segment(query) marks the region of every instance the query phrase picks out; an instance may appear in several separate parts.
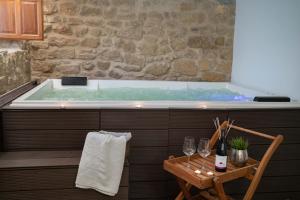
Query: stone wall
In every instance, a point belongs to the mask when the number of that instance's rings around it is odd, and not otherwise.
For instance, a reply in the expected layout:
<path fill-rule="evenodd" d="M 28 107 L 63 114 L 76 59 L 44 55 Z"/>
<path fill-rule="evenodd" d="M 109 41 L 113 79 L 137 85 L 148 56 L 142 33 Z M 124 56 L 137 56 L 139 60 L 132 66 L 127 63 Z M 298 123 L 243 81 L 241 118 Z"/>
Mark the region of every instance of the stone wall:
<path fill-rule="evenodd" d="M 44 17 L 45 41 L 31 41 L 31 66 L 33 79 L 45 79 L 49 77 L 60 77 L 64 75 L 87 76 L 91 78 L 112 79 L 148 79 L 202 81 L 226 81 L 230 80 L 232 60 L 233 39 L 235 12 L 235 0 L 229 0 L 44 0 Z"/>
<path fill-rule="evenodd" d="M 0 95 L 21 85 L 25 83 L 30 81 L 31 77 L 30 66 L 28 51 L 19 49 L 17 48 L 11 48 L 15 46 L 10 44 L 10 48 L 0 48 Z"/>

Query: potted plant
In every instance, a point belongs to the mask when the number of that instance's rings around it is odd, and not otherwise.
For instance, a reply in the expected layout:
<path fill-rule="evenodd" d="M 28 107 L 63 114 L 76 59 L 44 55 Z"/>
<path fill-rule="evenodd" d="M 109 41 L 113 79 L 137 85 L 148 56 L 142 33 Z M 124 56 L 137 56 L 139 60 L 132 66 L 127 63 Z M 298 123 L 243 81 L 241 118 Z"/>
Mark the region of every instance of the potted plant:
<path fill-rule="evenodd" d="M 230 161 L 236 166 L 241 167 L 245 165 L 248 159 L 248 152 L 247 150 L 249 145 L 247 140 L 245 138 L 241 137 L 234 137 L 230 142 L 231 149 L 230 156 Z"/>

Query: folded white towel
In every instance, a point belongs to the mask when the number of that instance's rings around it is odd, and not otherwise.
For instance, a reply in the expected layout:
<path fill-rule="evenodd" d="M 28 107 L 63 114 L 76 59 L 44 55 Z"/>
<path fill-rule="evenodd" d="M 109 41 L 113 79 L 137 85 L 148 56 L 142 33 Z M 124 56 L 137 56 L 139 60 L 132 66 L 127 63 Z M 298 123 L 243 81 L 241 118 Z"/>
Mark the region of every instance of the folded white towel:
<path fill-rule="evenodd" d="M 116 195 L 118 191 L 121 179 L 123 169 L 124 165 L 126 146 L 126 142 L 130 140 L 131 136 L 131 133 L 120 133 L 101 131 L 99 132 L 91 132 L 87 135 L 80 162 L 77 176 L 76 181 L 76 187 L 86 189 L 93 189 L 104 194 L 112 196 Z"/>

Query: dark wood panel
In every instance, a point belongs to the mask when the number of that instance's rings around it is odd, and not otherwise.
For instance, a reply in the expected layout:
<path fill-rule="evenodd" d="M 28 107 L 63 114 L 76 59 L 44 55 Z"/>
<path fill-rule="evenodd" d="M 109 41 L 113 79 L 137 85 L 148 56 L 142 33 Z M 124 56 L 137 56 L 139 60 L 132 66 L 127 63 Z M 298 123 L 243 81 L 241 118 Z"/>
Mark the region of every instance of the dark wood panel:
<path fill-rule="evenodd" d="M 76 178 L 75 174 L 77 174 L 77 168 L 65 168 L 61 169 L 42 169 L 20 170 L 0 170 L 0 191 L 8 191 L 29 190 L 52 189 L 58 189 L 73 188 Z"/>
<path fill-rule="evenodd" d="M 168 127 L 168 111 L 164 110 L 165 111 L 159 110 L 105 110 L 101 111 L 101 128 L 104 129 L 167 129 Z"/>
<path fill-rule="evenodd" d="M 280 177 L 263 177 L 257 189 L 257 192 L 289 192 L 293 191 L 296 192 L 300 192 L 300 187 L 299 189 L 300 181 L 300 177 L 298 176 L 288 177 L 290 176 L 282 176 Z M 225 185 L 225 189 L 228 194 L 241 194 L 245 193 L 245 192 L 248 187 L 249 181 L 248 181 L 244 179 L 239 179 L 239 180 L 231 182 L 226 183 Z"/>
<path fill-rule="evenodd" d="M 67 166 L 78 166 L 80 159 L 81 155 L 81 151 L 25 151 L 21 152 L 20 151 L 16 152 L 0 152 L 0 169 L 14 169 L 19 168 L 50 167 L 54 167 L 60 166 L 58 167 Z"/>
<path fill-rule="evenodd" d="M 170 136 L 169 137 L 169 145 L 171 146 L 182 145 L 185 136 L 191 136 L 195 137 L 196 141 L 197 142 L 198 142 L 200 138 L 211 138 L 213 134 L 215 131 L 215 129 L 170 129 L 169 132 Z M 300 128 L 264 128 L 262 129 L 254 129 L 254 130 L 262 132 L 268 134 L 276 136 L 276 135 L 281 134 L 285 137 L 284 138 L 283 144 L 299 144 L 300 142 L 300 132 Z M 247 138 L 250 144 L 269 144 L 272 142 L 271 141 L 263 138 L 248 134 L 242 133 L 238 131 L 232 129 L 230 132 L 228 140 L 229 142 L 232 137 L 241 136 Z"/>
<path fill-rule="evenodd" d="M 299 144 L 300 142 L 300 128 L 261 128 L 257 129 L 252 129 L 270 135 L 276 136 L 280 134 L 284 136 L 283 144 Z M 229 138 L 232 137 L 239 136 L 237 135 L 247 138 L 250 144 L 270 144 L 271 142 L 272 141 L 263 138 L 248 134 L 237 131 L 232 129 L 232 131 L 230 131 Z"/>
<path fill-rule="evenodd" d="M 300 160 L 278 160 L 273 161 L 271 160 L 268 165 L 265 171 L 264 176 L 291 176 L 289 177 L 296 176 L 300 176 Z"/>
<path fill-rule="evenodd" d="M 133 131 L 133 136 L 130 142 L 131 146 L 134 147 L 138 147 L 157 146 L 168 146 L 168 130 L 137 130 Z"/>
<path fill-rule="evenodd" d="M 162 164 L 164 160 L 168 158 L 168 148 L 166 147 L 134 147 L 130 149 L 130 153 L 129 160 L 130 164 Z"/>
<path fill-rule="evenodd" d="M 276 192 L 277 193 L 274 192 L 270 193 L 256 193 L 254 196 L 253 200 L 298 200 L 300 195 L 300 192 L 284 192 L 280 193 Z"/>
<path fill-rule="evenodd" d="M 130 181 L 160 181 L 167 180 L 168 176 L 167 172 L 165 171 L 164 170 L 162 165 L 131 165 L 130 168 Z"/>
<path fill-rule="evenodd" d="M 173 128 L 214 128 L 213 121 L 214 118 L 219 117 L 221 122 L 227 118 L 227 111 L 222 111 L 202 110 L 170 110 L 170 127 Z"/>
<path fill-rule="evenodd" d="M 130 199 L 139 198 L 147 199 L 166 198 L 168 197 L 168 189 L 167 191 L 168 186 L 167 182 L 163 181 L 158 181 L 160 182 L 131 182 L 130 185 Z"/>
<path fill-rule="evenodd" d="M 300 127 L 300 110 L 258 110 L 254 111 L 230 111 L 229 113 L 229 117 L 236 120 L 236 125 L 238 125 L 247 128 L 252 128 L 273 127 Z"/>
<path fill-rule="evenodd" d="M 9 111 L 7 110 L 3 112 L 3 121 L 4 129 L 9 130 L 21 130 L 25 129 L 29 130 L 34 129 L 50 130 L 61 129 L 72 129 L 77 130 L 75 129 L 81 130 L 92 129 L 97 130 L 100 128 L 99 125 L 100 119 L 99 112 L 93 111 L 80 111 L 72 110 L 74 111 L 59 110 L 31 111 L 21 110 Z"/>
<path fill-rule="evenodd" d="M 0 170 L 0 191 L 5 192 L 11 191 L 26 190 L 32 190 L 55 189 L 67 189 L 74 188 L 78 167 L 68 168 L 51 168 L 47 169 L 47 168 L 40 169 L 38 168 L 34 169 Z M 129 176 L 128 178 L 129 171 L 128 167 L 124 167 L 121 183 L 121 186 L 128 186 Z"/>
<path fill-rule="evenodd" d="M 300 160 L 300 151 L 298 150 L 300 145 L 300 144 L 283 144 L 279 146 L 279 147 L 276 151 L 272 157 L 272 160 Z M 260 159 L 268 148 L 268 145 L 251 145 L 249 148 L 249 155 L 254 158 L 256 159 Z"/>
<path fill-rule="evenodd" d="M 0 192 L 0 199 L 11 200 L 127 200 L 128 198 L 128 187 L 121 187 L 117 195 L 113 197 L 107 196 L 95 191 L 91 190 L 76 189 L 50 190 L 44 190 L 24 191 L 2 192 Z"/>
<path fill-rule="evenodd" d="M 272 160 L 299 160 L 300 158 L 300 151 L 298 151 L 299 147 L 299 144 L 284 144 L 280 146 L 275 153 L 272 158 Z M 256 159 L 261 159 L 261 158 L 267 149 L 268 147 L 268 145 L 251 145 L 248 150 L 249 152 L 249 156 L 250 156 Z M 170 146 L 168 151 L 169 155 L 179 156 L 183 156 L 182 150 L 182 146 Z"/>
<path fill-rule="evenodd" d="M 3 134 L 4 148 L 5 151 L 12 151 L 33 150 L 38 149 L 49 150 L 74 149 L 72 150 L 78 149 L 82 149 L 87 134 L 91 130 L 4 130 Z"/>
<path fill-rule="evenodd" d="M 272 194 L 277 193 L 282 197 L 294 197 L 291 199 L 295 199 L 295 194 L 298 194 L 300 190 L 298 186 L 299 182 L 298 180 L 297 180 L 293 182 L 290 178 L 292 177 L 263 177 L 253 199 L 254 200 L 258 199 L 262 199 L 264 195 L 264 197 L 272 197 L 272 195 L 267 195 L 267 193 Z M 242 199 L 241 197 L 243 196 L 248 188 L 249 184 L 249 181 L 245 179 L 239 179 L 239 180 L 227 183 L 225 183 L 225 191 L 228 195 L 229 194 L 237 199 Z M 168 191 L 170 196 L 174 199 L 175 197 L 179 192 L 180 191 L 177 182 L 174 180 L 168 182 Z M 266 198 L 266 200 L 273 199 L 271 198 Z M 294 177 L 297 178 L 299 177 Z M 279 199 L 281 198 L 276 198 Z"/>
<path fill-rule="evenodd" d="M 187 136 L 193 136 L 196 140 L 197 143 L 200 139 L 201 138 L 211 138 L 215 130 L 213 129 L 170 129 L 169 132 L 169 145 L 172 146 L 178 146 L 183 145 L 184 137 Z"/>

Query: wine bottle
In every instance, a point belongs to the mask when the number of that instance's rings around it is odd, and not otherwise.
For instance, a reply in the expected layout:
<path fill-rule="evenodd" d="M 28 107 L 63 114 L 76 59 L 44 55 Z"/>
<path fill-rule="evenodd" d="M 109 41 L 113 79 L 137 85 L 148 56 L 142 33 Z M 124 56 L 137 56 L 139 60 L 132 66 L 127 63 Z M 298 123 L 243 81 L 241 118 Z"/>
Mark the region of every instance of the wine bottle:
<path fill-rule="evenodd" d="M 221 135 L 218 141 L 216 151 L 215 168 L 216 171 L 219 172 L 226 172 L 227 168 L 227 149 L 226 138 L 224 134 L 221 134 Z"/>

